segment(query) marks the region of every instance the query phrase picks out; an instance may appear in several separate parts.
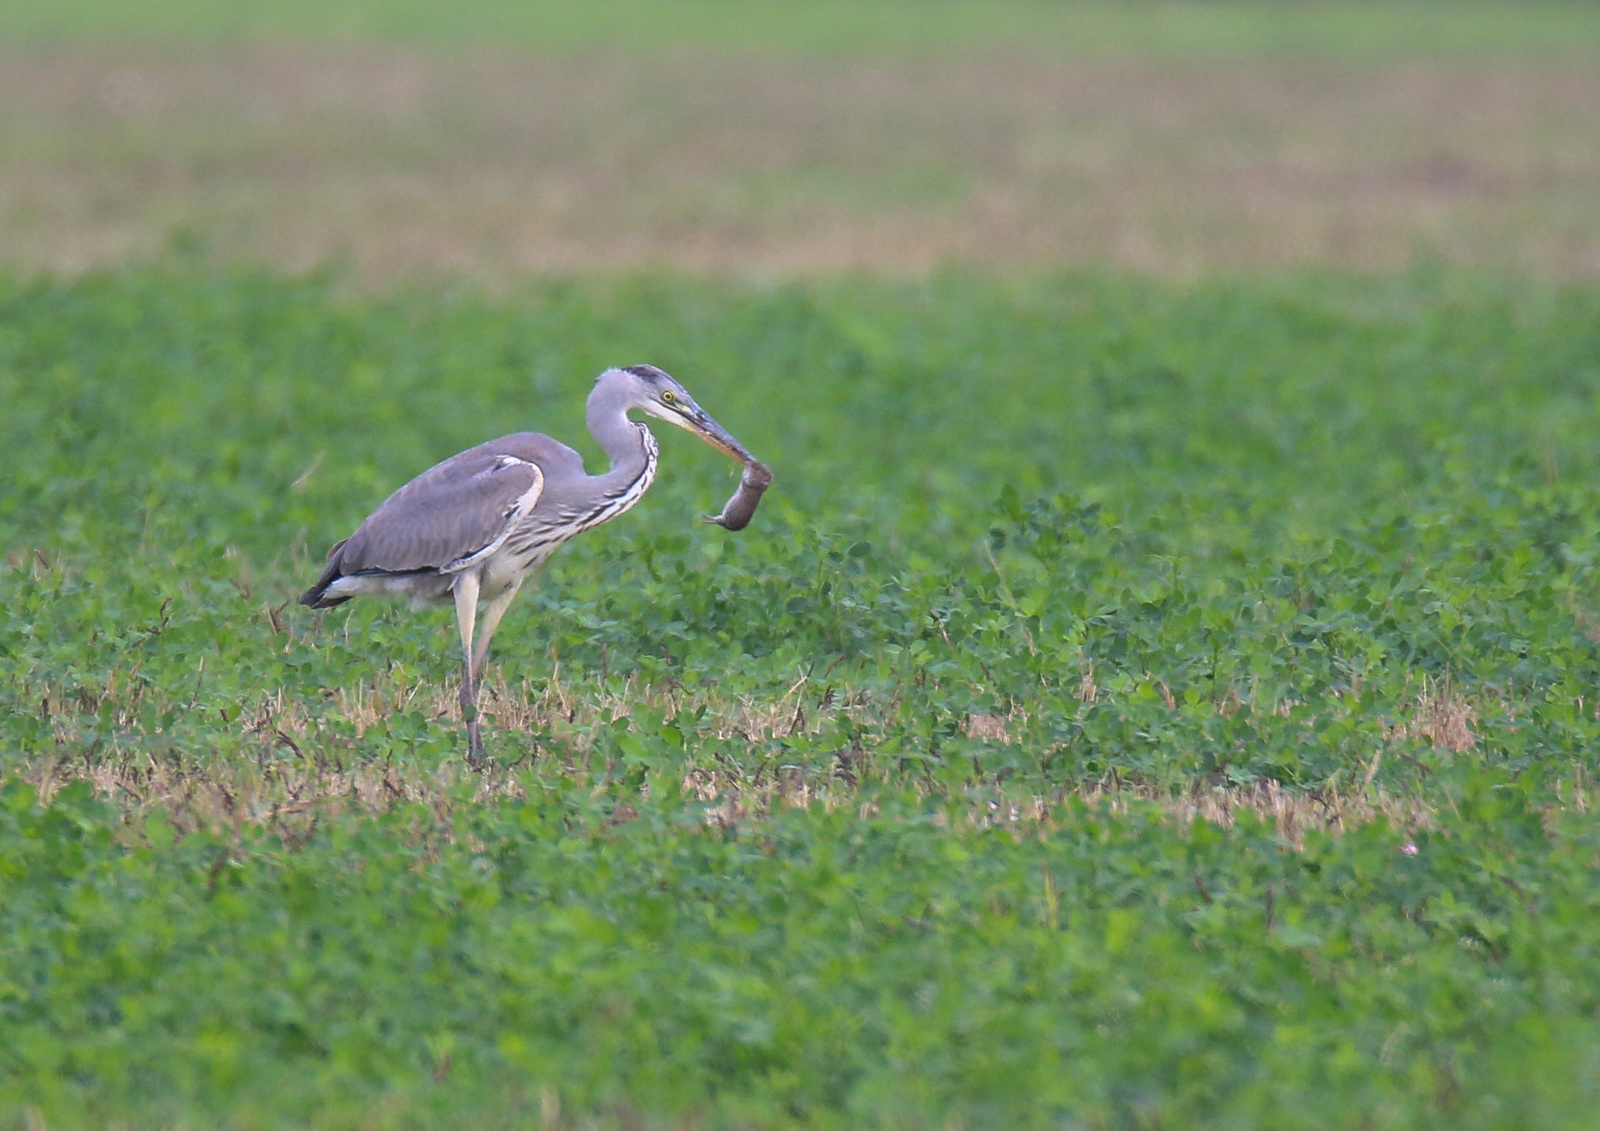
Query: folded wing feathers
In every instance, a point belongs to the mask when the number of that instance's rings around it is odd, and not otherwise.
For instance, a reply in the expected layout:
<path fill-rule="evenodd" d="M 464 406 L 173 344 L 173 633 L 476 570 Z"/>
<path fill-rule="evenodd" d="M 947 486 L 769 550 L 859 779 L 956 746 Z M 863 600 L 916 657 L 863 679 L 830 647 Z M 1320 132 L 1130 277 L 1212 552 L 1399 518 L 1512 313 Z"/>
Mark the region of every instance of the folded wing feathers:
<path fill-rule="evenodd" d="M 545 478 L 540 468 L 536 465 L 502 453 L 496 466 L 488 473 L 480 473 L 480 477 L 492 473 L 518 469 L 519 476 L 531 473 L 531 482 L 503 511 L 499 533 L 491 542 L 475 552 L 460 558 L 441 568 L 441 572 L 454 573 L 477 564 L 499 550 L 511 533 L 521 525 L 536 504 L 543 490 Z"/>
<path fill-rule="evenodd" d="M 541 468 L 517 457 L 485 450 L 480 446 L 444 462 L 408 483 L 382 504 L 348 540 L 341 555 L 340 572 L 345 575 L 366 571 L 401 572 L 429 569 L 455 572 L 493 553 L 536 504 L 545 482 Z"/>

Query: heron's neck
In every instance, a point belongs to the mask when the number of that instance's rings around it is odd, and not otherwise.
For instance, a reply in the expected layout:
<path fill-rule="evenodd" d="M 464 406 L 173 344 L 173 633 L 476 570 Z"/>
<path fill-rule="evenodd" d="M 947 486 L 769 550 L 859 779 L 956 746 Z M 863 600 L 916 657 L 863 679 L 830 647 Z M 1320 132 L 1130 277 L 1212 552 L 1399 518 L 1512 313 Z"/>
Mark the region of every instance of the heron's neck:
<path fill-rule="evenodd" d="M 628 404 L 601 383 L 589 397 L 587 409 L 587 426 L 592 436 L 601 446 L 610 461 L 610 470 L 594 478 L 602 482 L 603 487 L 624 486 L 653 470 L 655 445 L 646 428 L 630 420 L 627 414 Z"/>

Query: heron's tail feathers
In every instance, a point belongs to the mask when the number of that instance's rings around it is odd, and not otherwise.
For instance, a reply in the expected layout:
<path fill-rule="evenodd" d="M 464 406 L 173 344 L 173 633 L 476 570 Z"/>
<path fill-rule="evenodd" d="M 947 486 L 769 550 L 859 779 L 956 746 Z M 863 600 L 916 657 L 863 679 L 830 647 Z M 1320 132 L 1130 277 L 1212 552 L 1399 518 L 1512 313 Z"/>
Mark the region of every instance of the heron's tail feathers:
<path fill-rule="evenodd" d="M 350 600 L 351 596 L 327 595 L 327 589 L 342 576 L 342 557 L 340 553 L 347 540 L 342 540 L 334 545 L 329 552 L 326 565 L 316 583 L 299 597 L 299 604 L 313 608 L 331 608 Z"/>
<path fill-rule="evenodd" d="M 350 596 L 326 596 L 320 586 L 313 586 L 300 596 L 298 603 L 316 609 L 325 609 L 335 607 L 352 599 Z"/>

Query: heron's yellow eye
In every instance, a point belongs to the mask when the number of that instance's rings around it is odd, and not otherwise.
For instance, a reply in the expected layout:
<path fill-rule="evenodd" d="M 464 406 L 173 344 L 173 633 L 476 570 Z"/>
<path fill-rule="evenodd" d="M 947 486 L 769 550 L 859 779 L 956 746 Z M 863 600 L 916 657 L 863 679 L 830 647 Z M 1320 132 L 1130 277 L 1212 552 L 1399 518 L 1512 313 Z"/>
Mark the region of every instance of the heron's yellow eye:
<path fill-rule="evenodd" d="M 661 393 L 660 398 L 663 403 L 670 405 L 676 401 L 675 393 L 671 390 L 666 390 Z"/>

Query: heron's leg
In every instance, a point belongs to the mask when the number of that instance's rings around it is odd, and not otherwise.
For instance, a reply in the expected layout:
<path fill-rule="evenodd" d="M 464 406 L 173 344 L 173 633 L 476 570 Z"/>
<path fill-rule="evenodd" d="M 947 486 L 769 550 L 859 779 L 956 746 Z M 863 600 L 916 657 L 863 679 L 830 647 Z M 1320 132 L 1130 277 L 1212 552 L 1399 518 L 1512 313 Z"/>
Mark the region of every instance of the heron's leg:
<path fill-rule="evenodd" d="M 476 674 L 472 648 L 480 584 L 476 571 L 464 571 L 456 576 L 453 587 L 457 618 L 463 646 L 463 676 L 460 697 L 462 716 L 467 728 L 469 741 L 468 762 L 475 766 L 481 764 L 484 754 L 477 713 Z"/>
<path fill-rule="evenodd" d="M 483 611 L 483 615 L 472 656 L 473 670 L 480 678 L 488 651 L 490 640 L 505 612 L 517 593 L 521 583 L 521 578 L 487 603 Z"/>

